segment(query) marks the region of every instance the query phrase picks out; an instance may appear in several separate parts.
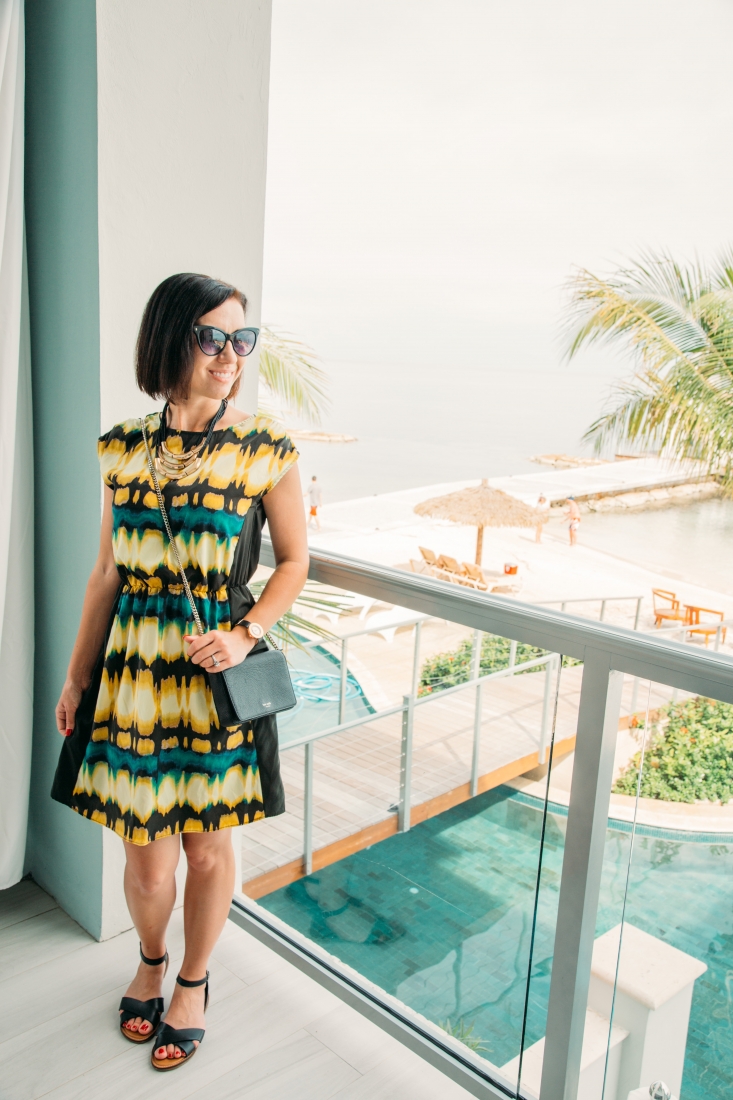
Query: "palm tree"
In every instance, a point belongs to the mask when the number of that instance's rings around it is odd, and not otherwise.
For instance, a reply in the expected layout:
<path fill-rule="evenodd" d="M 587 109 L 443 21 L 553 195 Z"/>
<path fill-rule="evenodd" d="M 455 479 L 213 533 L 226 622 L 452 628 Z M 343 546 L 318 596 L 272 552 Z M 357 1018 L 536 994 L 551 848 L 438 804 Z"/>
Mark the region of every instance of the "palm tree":
<path fill-rule="evenodd" d="M 326 392 L 327 376 L 315 352 L 306 345 L 290 335 L 263 324 L 260 331 L 259 377 L 267 392 L 259 405 L 269 411 L 270 399 L 274 399 L 282 408 L 283 412 L 290 412 L 316 423 L 320 423 L 321 415 L 329 404 Z M 291 609 L 285 612 L 272 631 L 283 644 L 301 648 L 304 634 L 332 640 L 335 636 L 331 631 Z M 308 584 L 297 600 L 300 605 L 314 612 L 320 610 L 343 610 L 343 601 L 324 597 L 319 586 Z M 255 598 L 259 598 L 266 582 L 258 580 L 249 586 Z"/>
<path fill-rule="evenodd" d="M 274 398 L 281 407 L 283 412 L 292 413 L 314 423 L 320 423 L 321 416 L 329 404 L 327 393 L 328 378 L 315 352 L 309 347 L 291 335 L 263 325 L 260 334 L 259 376 L 266 389 L 266 395 L 261 403 L 265 409 L 268 405 L 268 397 Z"/>
<path fill-rule="evenodd" d="M 585 435 L 599 452 L 607 441 L 637 443 L 675 458 L 701 460 L 733 489 L 733 250 L 728 250 L 710 268 L 699 262 L 682 266 L 666 253 L 642 255 L 638 262 L 603 279 L 581 268 L 568 283 L 571 299 L 567 318 L 568 358 L 572 358 L 582 347 L 596 343 L 622 343 L 631 351 L 636 364 L 635 377 L 616 386 L 616 405 L 592 424 Z"/>

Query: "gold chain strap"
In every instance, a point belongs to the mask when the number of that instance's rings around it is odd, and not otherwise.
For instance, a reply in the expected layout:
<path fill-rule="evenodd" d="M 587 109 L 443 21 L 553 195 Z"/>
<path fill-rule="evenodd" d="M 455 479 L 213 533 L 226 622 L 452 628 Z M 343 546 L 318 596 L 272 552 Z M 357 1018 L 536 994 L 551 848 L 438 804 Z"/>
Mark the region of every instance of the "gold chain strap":
<path fill-rule="evenodd" d="M 170 543 L 175 557 L 177 566 L 194 618 L 199 635 L 203 636 L 206 632 L 203 627 L 182 563 L 176 542 L 171 528 L 157 476 L 148 440 L 144 418 L 140 418 L 141 428 L 145 447 L 148 466 L 158 501 L 159 507 Z M 280 649 L 268 630 L 264 635 L 275 649 Z"/>

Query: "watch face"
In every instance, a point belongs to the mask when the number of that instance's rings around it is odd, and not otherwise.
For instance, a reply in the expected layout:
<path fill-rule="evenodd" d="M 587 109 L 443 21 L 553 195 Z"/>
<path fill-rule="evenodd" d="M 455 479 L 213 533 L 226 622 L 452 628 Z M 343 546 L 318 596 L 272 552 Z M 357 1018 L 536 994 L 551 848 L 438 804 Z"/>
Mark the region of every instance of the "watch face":
<path fill-rule="evenodd" d="M 249 623 L 248 628 L 250 635 L 254 638 L 259 639 L 263 637 L 264 631 L 261 625 L 254 623 Z"/>

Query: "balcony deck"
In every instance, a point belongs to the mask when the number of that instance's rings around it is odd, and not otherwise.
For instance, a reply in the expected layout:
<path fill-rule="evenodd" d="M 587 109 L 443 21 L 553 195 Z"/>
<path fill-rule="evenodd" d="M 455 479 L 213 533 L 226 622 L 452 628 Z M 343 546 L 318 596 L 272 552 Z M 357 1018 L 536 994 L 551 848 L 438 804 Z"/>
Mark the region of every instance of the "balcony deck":
<path fill-rule="evenodd" d="M 316 1100 L 467 1100 L 464 1090 L 229 921 L 211 959 L 212 996 L 206 1042 L 190 1067 L 166 1076 L 150 1069 L 150 1044 L 141 1049 L 124 1041 L 116 1029 L 116 1007 L 134 969 L 137 944 L 134 930 L 98 944 L 34 883 L 26 880 L 0 894 L 0 997 L 4 1018 L 0 1048 L 0 1094 L 4 1100 L 117 1100 L 162 1100 L 166 1097 L 227 1100 L 274 1100 L 285 1096 Z M 168 999 L 183 951 L 181 909 L 174 911 L 168 943 L 172 961 L 164 988 Z"/>

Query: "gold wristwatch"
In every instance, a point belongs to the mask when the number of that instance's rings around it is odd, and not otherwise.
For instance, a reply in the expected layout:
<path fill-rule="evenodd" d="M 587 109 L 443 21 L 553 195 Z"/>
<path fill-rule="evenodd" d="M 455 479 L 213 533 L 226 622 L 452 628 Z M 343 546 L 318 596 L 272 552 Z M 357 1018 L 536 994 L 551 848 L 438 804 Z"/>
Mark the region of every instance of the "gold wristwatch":
<path fill-rule="evenodd" d="M 235 625 L 244 627 L 250 638 L 256 641 L 260 640 L 264 636 L 265 630 L 260 624 L 248 621 L 245 617 L 236 623 Z"/>

